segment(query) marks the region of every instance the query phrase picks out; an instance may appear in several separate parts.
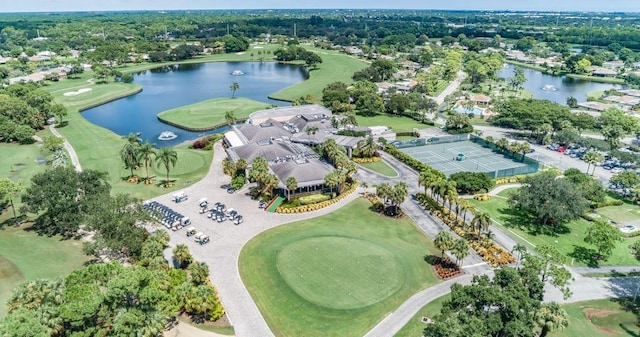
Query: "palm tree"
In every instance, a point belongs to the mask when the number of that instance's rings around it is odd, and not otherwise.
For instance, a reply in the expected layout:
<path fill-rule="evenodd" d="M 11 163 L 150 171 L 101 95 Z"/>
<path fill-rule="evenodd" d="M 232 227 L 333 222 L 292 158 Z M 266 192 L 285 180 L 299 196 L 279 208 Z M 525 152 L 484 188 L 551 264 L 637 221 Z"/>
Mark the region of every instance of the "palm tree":
<path fill-rule="evenodd" d="M 233 112 L 231 111 L 226 111 L 225 114 L 225 119 L 228 126 L 230 126 L 236 123 L 237 120 L 236 119 Z"/>
<path fill-rule="evenodd" d="M 224 158 L 222 162 L 222 165 L 223 173 L 230 176 L 233 176 L 237 166 L 233 162 L 233 161 L 228 158 Z"/>
<path fill-rule="evenodd" d="M 309 139 L 309 143 L 311 143 L 311 135 L 315 135 L 319 129 L 315 126 L 311 127 L 307 127 L 306 131 L 305 131 Z"/>
<path fill-rule="evenodd" d="M 493 136 L 488 136 L 484 138 L 486 139 L 485 140 L 486 142 L 492 144 L 490 143 L 494 143 L 495 140 Z"/>
<path fill-rule="evenodd" d="M 456 202 L 456 207 L 458 216 L 460 216 L 460 213 L 462 213 L 463 221 L 463 226 L 465 226 L 466 222 L 466 216 L 467 210 L 469 210 L 471 206 L 471 205 L 467 200 L 459 198 Z"/>
<path fill-rule="evenodd" d="M 197 285 L 205 284 L 209 277 L 209 268 L 207 264 L 203 262 L 192 262 L 188 267 L 189 274 L 191 282 Z"/>
<path fill-rule="evenodd" d="M 422 170 L 424 171 L 421 171 L 418 179 L 418 186 L 423 186 L 424 188 L 424 192 L 425 196 L 427 194 L 427 190 L 431 182 L 434 178 L 430 171 L 426 170 Z"/>
<path fill-rule="evenodd" d="M 140 161 L 138 155 L 138 151 L 141 144 L 141 140 L 138 134 L 130 133 L 126 138 L 127 141 L 121 150 L 120 153 L 121 160 L 123 161 L 125 168 L 130 169 L 130 178 L 135 178 L 134 172 L 140 165 Z"/>
<path fill-rule="evenodd" d="M 271 196 L 273 189 L 277 187 L 279 181 L 276 175 L 274 174 L 267 174 L 263 182 L 263 193 L 268 195 Z"/>
<path fill-rule="evenodd" d="M 562 330 L 569 325 L 569 321 L 568 316 L 565 310 L 560 307 L 556 302 L 552 302 L 543 304 L 535 315 L 535 321 L 536 325 L 541 329 L 539 337 L 545 337 L 549 332 Z"/>
<path fill-rule="evenodd" d="M 458 264 L 461 268 L 462 262 L 470 253 L 469 248 L 465 240 L 461 238 L 454 241 L 452 246 L 451 249 L 452 254 L 457 258 L 456 264 Z"/>
<path fill-rule="evenodd" d="M 377 146 L 373 138 L 374 137 L 369 136 L 362 140 L 358 143 L 358 148 L 362 156 L 365 157 L 370 158 L 368 157 L 373 157 L 377 149 Z"/>
<path fill-rule="evenodd" d="M 597 154 L 595 151 L 589 151 L 585 153 L 582 160 L 588 164 L 587 170 L 586 168 L 586 173 L 589 174 L 589 171 L 592 164 L 595 164 L 595 158 Z"/>
<path fill-rule="evenodd" d="M 525 246 L 521 244 L 516 244 L 513 248 L 511 252 L 511 253 L 516 252 L 517 252 L 517 258 L 516 265 L 516 269 L 519 269 L 520 263 L 523 255 L 526 254 L 527 250 Z"/>
<path fill-rule="evenodd" d="M 173 259 L 180 267 L 184 269 L 187 266 L 193 262 L 193 258 L 188 248 L 185 244 L 178 244 L 173 250 Z"/>
<path fill-rule="evenodd" d="M 143 144 L 139 146 L 137 153 L 138 157 L 138 160 L 143 162 L 145 167 L 146 175 L 146 183 L 150 183 L 148 169 L 156 155 L 156 151 L 153 144 L 152 144 L 147 141 Z"/>
<path fill-rule="evenodd" d="M 235 171 L 238 172 L 244 172 L 246 169 L 248 165 L 247 161 L 245 159 L 241 158 L 235 163 Z"/>
<path fill-rule="evenodd" d="M 394 214 L 398 214 L 398 208 L 401 203 L 405 200 L 408 195 L 408 187 L 406 183 L 404 182 L 398 182 L 393 188 L 391 192 L 390 199 L 394 207 Z"/>
<path fill-rule="evenodd" d="M 298 184 L 297 180 L 294 176 L 287 178 L 285 184 L 288 191 L 288 198 L 286 199 L 290 200 L 291 198 L 291 191 L 297 190 Z"/>
<path fill-rule="evenodd" d="M 158 152 L 156 156 L 157 164 L 158 169 L 163 165 L 167 174 L 167 178 L 165 183 L 165 187 L 170 187 L 171 185 L 169 179 L 170 168 L 175 166 L 177 162 L 178 158 L 177 153 L 173 148 L 165 148 L 161 148 Z"/>
<path fill-rule="evenodd" d="M 233 82 L 229 87 L 232 92 L 232 98 L 235 98 L 235 92 L 240 89 L 238 82 Z"/>
<path fill-rule="evenodd" d="M 449 232 L 445 231 L 439 231 L 433 241 L 436 248 L 441 251 L 441 259 L 444 259 L 444 255 L 445 251 L 451 249 L 453 246 L 454 242 L 453 238 Z"/>
<path fill-rule="evenodd" d="M 571 108 L 577 108 L 578 106 L 577 102 L 578 103 L 576 98 L 572 96 L 568 96 L 570 97 L 567 97 L 566 102 L 567 106 L 569 106 Z"/>
<path fill-rule="evenodd" d="M 258 157 L 252 162 L 252 166 L 250 170 L 248 175 L 250 181 L 257 183 L 260 189 L 264 183 L 265 179 L 269 173 L 268 163 L 264 157 Z"/>
<path fill-rule="evenodd" d="M 480 241 L 480 233 L 484 230 L 488 229 L 492 223 L 489 213 L 485 212 L 481 212 L 481 213 L 475 215 L 472 221 L 471 222 L 472 227 L 478 230 L 477 239 L 477 241 Z"/>
<path fill-rule="evenodd" d="M 503 137 L 501 138 L 495 142 L 496 145 L 499 149 L 502 154 L 506 148 L 509 146 L 509 141 L 505 138 Z"/>
<path fill-rule="evenodd" d="M 445 200 L 448 202 L 449 206 L 449 211 L 452 211 L 452 206 L 453 202 L 457 199 L 458 195 L 456 186 L 457 186 L 456 182 L 453 180 L 449 180 L 445 182 L 444 187 L 442 190 L 444 192 L 440 195 L 443 199 L 443 207 L 444 205 Z"/>
<path fill-rule="evenodd" d="M 526 154 L 530 152 L 531 148 L 529 143 L 527 142 L 524 142 L 520 143 L 518 148 L 520 153 L 522 153 L 522 162 L 524 162 Z"/>
<path fill-rule="evenodd" d="M 383 201 L 386 205 L 386 202 L 392 192 L 392 186 L 388 183 L 381 183 L 376 186 L 376 195 L 383 200 Z"/>

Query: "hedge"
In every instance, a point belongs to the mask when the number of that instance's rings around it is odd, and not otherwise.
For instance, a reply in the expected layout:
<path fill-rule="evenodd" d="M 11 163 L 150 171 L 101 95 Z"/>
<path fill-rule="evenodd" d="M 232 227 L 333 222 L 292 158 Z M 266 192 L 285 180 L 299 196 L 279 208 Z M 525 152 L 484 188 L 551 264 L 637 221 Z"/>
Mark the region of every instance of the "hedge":
<path fill-rule="evenodd" d="M 439 177 L 442 179 L 446 179 L 446 175 L 442 172 L 422 162 L 399 150 L 395 147 L 389 144 L 386 144 L 385 151 L 400 161 L 417 171 L 420 172 L 426 171 L 435 177 Z"/>

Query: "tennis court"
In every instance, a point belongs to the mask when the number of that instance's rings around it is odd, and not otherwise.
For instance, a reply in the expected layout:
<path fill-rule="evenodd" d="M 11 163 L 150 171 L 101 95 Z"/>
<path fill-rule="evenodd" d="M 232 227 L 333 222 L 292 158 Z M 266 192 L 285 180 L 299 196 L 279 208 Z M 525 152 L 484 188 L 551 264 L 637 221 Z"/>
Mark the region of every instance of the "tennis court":
<path fill-rule="evenodd" d="M 534 172 L 538 169 L 536 164 L 534 168 L 528 159 L 526 164 L 519 161 L 521 155 L 516 155 L 516 160 L 513 160 L 506 156 L 492 151 L 489 147 L 484 147 L 471 141 L 466 140 L 457 142 L 436 144 L 412 147 L 400 148 L 400 150 L 444 173 L 448 176 L 457 172 L 486 172 L 493 178 L 497 178 L 519 174 L 524 174 Z M 457 160 L 459 155 L 462 155 L 461 160 Z"/>

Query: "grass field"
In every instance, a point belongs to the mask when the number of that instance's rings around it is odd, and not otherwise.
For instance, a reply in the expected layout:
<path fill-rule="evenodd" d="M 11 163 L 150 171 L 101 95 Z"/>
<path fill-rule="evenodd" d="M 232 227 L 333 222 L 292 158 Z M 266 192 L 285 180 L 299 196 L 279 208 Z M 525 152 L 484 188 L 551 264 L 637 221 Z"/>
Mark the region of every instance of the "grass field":
<path fill-rule="evenodd" d="M 605 83 L 618 84 L 624 84 L 626 80 L 619 78 L 602 77 L 596 76 L 583 75 L 575 74 L 567 74 L 566 76 L 569 78 L 573 78 L 578 79 L 595 82 Z"/>
<path fill-rule="evenodd" d="M 442 307 L 443 303 L 451 297 L 450 294 L 442 296 L 427 304 L 419 310 L 403 328 L 394 335 L 394 337 L 421 337 L 426 325 L 425 323 L 421 322 L 422 317 L 428 317 L 432 319 L 439 313 Z"/>
<path fill-rule="evenodd" d="M 2 158 L 2 167 L 0 167 L 0 177 L 6 177 L 14 181 L 18 181 L 22 182 L 23 186 L 28 186 L 33 175 L 46 169 L 46 164 L 37 162 L 38 159 L 43 160 L 45 155 L 37 144 L 21 145 L 4 143 L 0 143 L 0 158 Z"/>
<path fill-rule="evenodd" d="M 35 233 L 22 228 L 6 227 L 0 231 L 0 301 L 1 305 L 0 318 L 5 314 L 3 306 L 14 287 L 26 280 L 32 280 L 40 278 L 52 278 L 66 275 L 72 271 L 81 267 L 88 258 L 82 253 L 80 241 L 72 240 L 61 240 L 57 237 L 40 236 Z"/>
<path fill-rule="evenodd" d="M 640 329 L 637 324 L 638 318 L 635 314 L 621 305 L 621 302 L 630 302 L 630 300 L 606 300 L 599 300 L 580 302 L 564 305 L 563 306 L 569 317 L 569 327 L 563 331 L 554 332 L 549 335 L 552 337 L 579 337 L 602 336 L 622 336 L 636 337 L 640 335 Z M 633 310 L 638 310 L 637 305 Z"/>
<path fill-rule="evenodd" d="M 124 169 L 119 156 L 119 152 L 125 141 L 118 135 L 107 129 L 94 125 L 81 116 L 79 109 L 139 91 L 140 87 L 134 84 L 116 83 L 93 85 L 86 81 L 92 76 L 92 72 L 86 72 L 78 79 L 57 82 L 45 88 L 52 93 L 57 101 L 68 107 L 67 126 L 57 130 L 72 144 L 78 155 L 83 169 L 97 169 L 109 173 L 114 193 L 124 193 L 144 199 L 170 192 L 200 180 L 207 173 L 212 157 L 212 151 L 191 150 L 184 146 L 175 147 L 178 153 L 178 165 L 171 171 L 171 179 L 178 179 L 173 187 L 168 189 L 154 185 L 132 184 L 127 183 L 123 178 L 129 176 L 129 171 Z M 150 176 L 158 175 L 157 183 L 166 175 L 163 168 L 158 169 L 154 166 L 150 171 Z M 82 88 L 91 88 L 92 91 L 76 96 L 64 96 L 64 92 L 75 91 Z M 138 170 L 137 175 L 145 176 L 144 170 Z"/>
<path fill-rule="evenodd" d="M 376 162 L 359 164 L 368 169 L 386 176 L 392 177 L 396 177 L 398 175 L 396 171 L 384 162 L 383 161 L 380 161 Z"/>
<path fill-rule="evenodd" d="M 614 221 L 619 224 L 640 224 L 640 206 L 627 203 L 624 204 L 619 206 L 611 206 L 599 208 L 595 211 L 599 214 L 609 219 Z"/>
<path fill-rule="evenodd" d="M 165 111 L 158 114 L 158 118 L 163 121 L 165 120 L 185 128 L 194 128 L 198 129 L 211 128 L 215 126 L 226 122 L 225 118 L 225 114 L 228 110 L 233 113 L 236 119 L 246 119 L 250 113 L 271 107 L 271 105 L 265 103 L 239 97 L 237 98 L 218 98 L 207 100 L 193 104 Z"/>
<path fill-rule="evenodd" d="M 305 81 L 292 87 L 286 88 L 270 95 L 271 98 L 281 100 L 292 101 L 308 94 L 312 95 L 318 102 L 322 96 L 322 90 L 330 83 L 339 81 L 349 84 L 353 82 L 351 78 L 353 73 L 362 69 L 368 65 L 363 62 L 354 58 L 337 52 L 308 47 L 305 48 L 317 53 L 321 57 L 323 61 L 317 68 L 310 71 L 309 78 Z"/>
<path fill-rule="evenodd" d="M 239 263 L 241 277 L 275 335 L 282 336 L 361 336 L 414 293 L 438 282 L 423 257 L 428 254 L 437 254 L 428 238 L 408 219 L 396 220 L 382 217 L 369 209 L 370 203 L 363 199 L 358 199 L 350 204 L 325 216 L 272 229 L 252 239 L 242 250 Z"/>
<path fill-rule="evenodd" d="M 588 229 L 591 225 L 587 220 L 579 219 L 566 224 L 566 232 L 555 236 L 534 232 L 529 225 L 530 220 L 518 213 L 511 211 L 507 203 L 507 196 L 515 189 L 508 189 L 499 193 L 497 197 L 493 197 L 487 201 L 468 200 L 477 208 L 490 214 L 495 224 L 506 230 L 514 239 L 529 247 L 534 247 L 531 245 L 551 244 L 568 257 L 568 263 L 575 266 L 616 265 L 620 266 L 625 265 L 633 266 L 640 265 L 640 261 L 631 255 L 629 248 L 634 239 L 625 239 L 618 243 L 611 256 L 607 261 L 597 261 L 593 259 L 596 252 L 595 247 L 584 242 L 584 238 Z"/>
<path fill-rule="evenodd" d="M 356 116 L 357 120 L 359 126 L 365 127 L 376 126 L 387 126 L 391 128 L 394 132 L 405 131 L 413 131 L 414 128 L 421 129 L 431 128 L 432 126 L 421 123 L 411 118 L 405 116 L 401 116 L 386 114 L 382 114 L 374 116 Z"/>
<path fill-rule="evenodd" d="M 188 64 L 214 62 L 248 62 L 259 61 L 258 52 L 272 52 L 264 57 L 264 61 L 274 61 L 273 56 L 273 52 L 279 48 L 281 48 L 281 46 L 277 44 L 261 44 L 259 45 L 251 45 L 249 51 L 238 53 L 218 54 L 198 56 L 192 59 L 176 62 L 151 63 L 147 62 L 136 64 L 129 64 L 118 67 L 118 70 L 122 72 L 133 73 L 141 71 L 160 67 L 165 65 L 182 64 Z"/>

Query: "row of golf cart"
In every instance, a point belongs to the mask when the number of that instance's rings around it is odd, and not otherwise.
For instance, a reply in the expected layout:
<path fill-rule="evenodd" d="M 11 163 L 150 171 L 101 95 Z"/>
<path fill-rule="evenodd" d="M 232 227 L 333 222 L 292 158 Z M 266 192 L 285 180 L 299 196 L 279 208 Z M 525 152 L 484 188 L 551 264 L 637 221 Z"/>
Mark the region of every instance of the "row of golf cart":
<path fill-rule="evenodd" d="M 192 227 L 187 228 L 186 234 L 188 237 L 192 236 L 194 237 L 194 241 L 202 245 L 206 244 L 206 243 L 210 242 L 210 240 L 209 236 L 201 232 L 197 232 L 195 228 L 196 227 L 190 226 Z"/>
<path fill-rule="evenodd" d="M 191 220 L 183 215 L 162 204 L 155 201 L 147 202 L 143 203 L 143 208 L 151 213 L 151 216 L 166 227 L 166 228 L 171 230 L 176 231 L 187 226 L 191 224 Z"/>
<path fill-rule="evenodd" d="M 218 202 L 210 206 L 207 198 L 202 198 L 199 202 L 200 209 L 199 212 L 201 214 L 206 214 L 207 218 L 208 218 L 219 223 L 221 223 L 227 220 L 232 221 L 236 226 L 244 222 L 243 216 L 238 213 L 237 211 L 232 208 L 227 208 L 225 204 Z"/>

